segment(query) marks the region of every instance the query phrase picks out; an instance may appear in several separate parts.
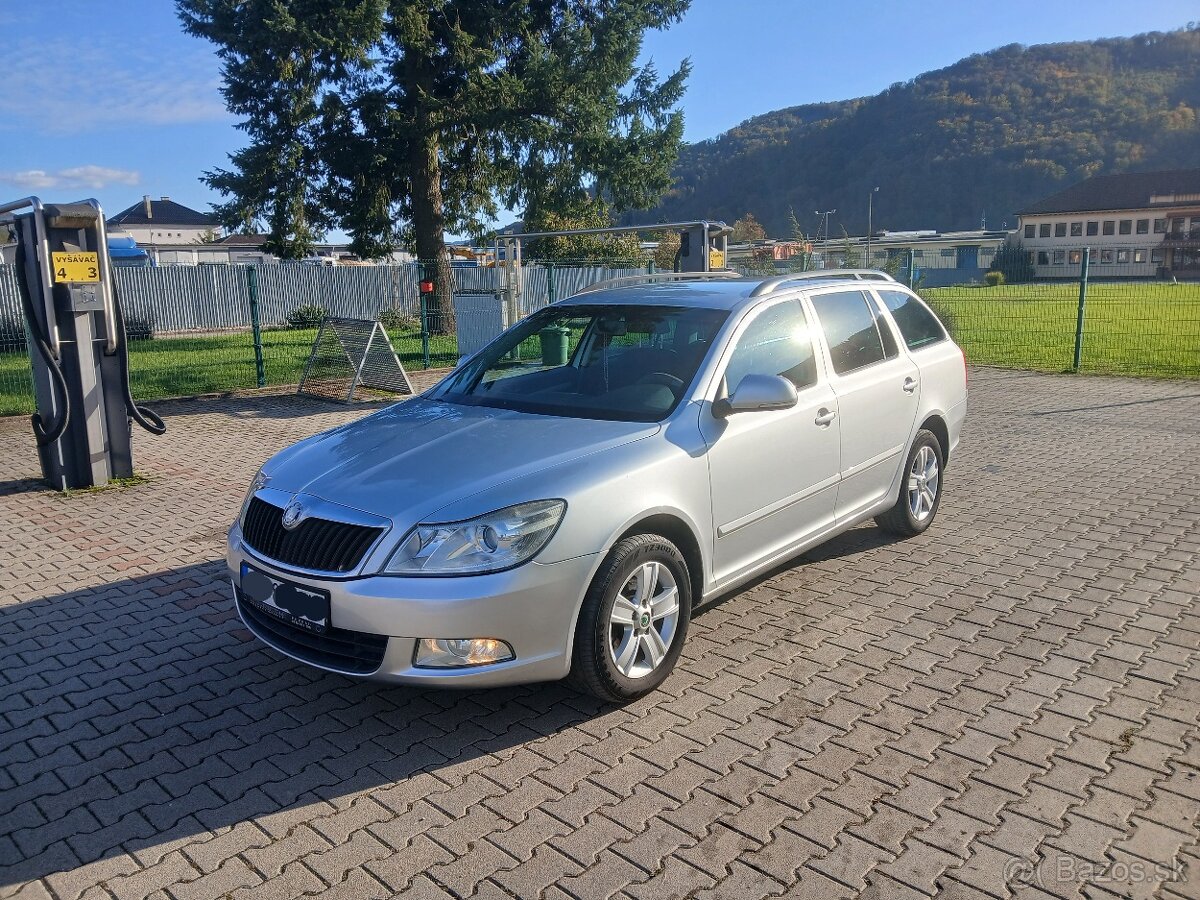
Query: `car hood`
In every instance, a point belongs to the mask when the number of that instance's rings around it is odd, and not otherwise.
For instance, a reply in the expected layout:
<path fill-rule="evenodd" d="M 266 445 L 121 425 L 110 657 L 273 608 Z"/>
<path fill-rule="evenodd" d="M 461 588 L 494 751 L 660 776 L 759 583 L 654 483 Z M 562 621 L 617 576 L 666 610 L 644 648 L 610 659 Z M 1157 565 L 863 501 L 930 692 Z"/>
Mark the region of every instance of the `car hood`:
<path fill-rule="evenodd" d="M 655 423 L 633 423 L 559 417 L 445 403 L 417 398 L 296 444 L 272 458 L 264 468 L 271 488 L 295 494 L 304 494 L 391 519 L 398 528 L 429 520 L 440 508 L 511 481 L 654 434 L 661 427 Z M 518 497 L 501 503 L 558 497 L 553 482 L 546 480 L 538 496 Z"/>

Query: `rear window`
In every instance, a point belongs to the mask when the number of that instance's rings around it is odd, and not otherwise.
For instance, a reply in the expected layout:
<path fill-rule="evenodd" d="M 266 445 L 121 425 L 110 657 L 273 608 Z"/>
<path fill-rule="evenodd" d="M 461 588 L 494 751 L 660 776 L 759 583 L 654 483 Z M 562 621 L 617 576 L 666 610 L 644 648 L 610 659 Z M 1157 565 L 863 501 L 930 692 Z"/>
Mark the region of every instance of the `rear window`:
<path fill-rule="evenodd" d="M 879 290 L 879 295 L 890 312 L 909 350 L 915 350 L 946 339 L 946 332 L 934 314 L 921 302 L 908 294 L 898 291 Z"/>

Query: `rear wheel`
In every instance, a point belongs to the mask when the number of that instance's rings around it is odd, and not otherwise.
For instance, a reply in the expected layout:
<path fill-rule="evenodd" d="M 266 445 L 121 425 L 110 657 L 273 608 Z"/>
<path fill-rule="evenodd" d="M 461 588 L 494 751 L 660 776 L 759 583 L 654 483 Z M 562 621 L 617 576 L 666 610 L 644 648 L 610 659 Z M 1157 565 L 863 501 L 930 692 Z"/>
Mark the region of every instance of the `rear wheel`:
<path fill-rule="evenodd" d="M 619 542 L 606 558 L 588 591 L 577 624 L 570 679 L 578 688 L 606 701 L 628 701 L 644 695 L 658 687 L 672 671 L 680 655 L 690 621 L 691 591 L 687 564 L 679 550 L 664 537 L 644 534 L 632 536 Z"/>
<path fill-rule="evenodd" d="M 914 536 L 923 532 L 931 525 L 939 506 L 942 492 L 942 472 L 944 465 L 943 449 L 937 438 L 932 432 L 922 429 L 917 434 L 907 459 L 898 497 L 895 506 L 875 518 L 877 525 L 885 531 L 905 537 Z"/>

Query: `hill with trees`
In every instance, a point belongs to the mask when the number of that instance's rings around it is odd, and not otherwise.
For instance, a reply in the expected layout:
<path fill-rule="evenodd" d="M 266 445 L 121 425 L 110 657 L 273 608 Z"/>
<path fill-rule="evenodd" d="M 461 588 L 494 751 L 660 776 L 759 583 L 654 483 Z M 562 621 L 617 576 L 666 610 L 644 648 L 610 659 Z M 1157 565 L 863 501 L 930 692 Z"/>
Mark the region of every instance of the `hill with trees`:
<path fill-rule="evenodd" d="M 1016 224 L 1015 212 L 1026 204 L 1094 174 L 1200 167 L 1200 25 L 1176 31 L 1102 40 L 1032 46 L 1008 45 L 892 86 L 874 97 L 793 107 L 756 116 L 712 140 L 683 146 L 673 187 L 652 211 L 625 214 L 624 224 L 712 217 L 732 222 L 751 212 L 774 238 L 790 235 L 790 210 L 808 232 L 816 232 L 815 210 L 838 209 L 829 226 L 831 233 L 866 233 L 868 192 L 876 185 L 874 228 L 895 230 L 919 228 L 962 229 Z"/>

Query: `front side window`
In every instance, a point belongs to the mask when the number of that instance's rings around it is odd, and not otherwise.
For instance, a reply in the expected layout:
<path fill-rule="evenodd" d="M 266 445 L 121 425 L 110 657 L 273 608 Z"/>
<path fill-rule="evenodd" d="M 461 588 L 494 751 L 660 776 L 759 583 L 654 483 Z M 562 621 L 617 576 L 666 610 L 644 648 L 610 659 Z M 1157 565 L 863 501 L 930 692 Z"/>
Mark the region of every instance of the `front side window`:
<path fill-rule="evenodd" d="M 816 383 L 817 373 L 811 332 L 803 309 L 797 300 L 789 300 L 764 310 L 750 323 L 738 339 L 725 371 L 725 389 L 728 394 L 734 393 L 744 377 L 750 374 L 782 376 L 790 381 L 800 390 Z"/>
<path fill-rule="evenodd" d="M 443 382 L 430 396 L 447 402 L 566 417 L 649 422 L 664 419 L 683 398 L 728 312 L 716 309 L 624 304 L 572 304 L 547 308 L 530 316 L 493 342 Z"/>
<path fill-rule="evenodd" d="M 895 322 L 907 347 L 914 350 L 946 339 L 946 334 L 941 324 L 936 317 L 921 301 L 906 293 L 899 291 L 880 290 L 879 295 Z"/>
<path fill-rule="evenodd" d="M 841 291 L 814 296 L 812 300 L 829 348 L 834 371 L 840 375 L 882 361 L 885 356 L 881 337 L 866 297 L 862 291 Z"/>

